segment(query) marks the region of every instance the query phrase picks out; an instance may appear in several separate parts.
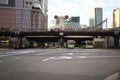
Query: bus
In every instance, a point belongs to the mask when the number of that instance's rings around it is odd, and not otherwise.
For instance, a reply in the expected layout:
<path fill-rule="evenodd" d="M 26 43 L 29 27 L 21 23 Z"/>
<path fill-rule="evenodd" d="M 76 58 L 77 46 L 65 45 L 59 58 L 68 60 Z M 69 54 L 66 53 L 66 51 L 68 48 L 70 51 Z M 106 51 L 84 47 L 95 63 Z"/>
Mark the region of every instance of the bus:
<path fill-rule="evenodd" d="M 75 43 L 77 43 L 73 40 L 67 40 L 66 47 L 69 48 L 73 49 L 75 47 Z"/>
<path fill-rule="evenodd" d="M 81 43 L 81 48 L 92 49 L 94 48 L 94 42 L 92 41 L 84 41 L 82 42 Z"/>

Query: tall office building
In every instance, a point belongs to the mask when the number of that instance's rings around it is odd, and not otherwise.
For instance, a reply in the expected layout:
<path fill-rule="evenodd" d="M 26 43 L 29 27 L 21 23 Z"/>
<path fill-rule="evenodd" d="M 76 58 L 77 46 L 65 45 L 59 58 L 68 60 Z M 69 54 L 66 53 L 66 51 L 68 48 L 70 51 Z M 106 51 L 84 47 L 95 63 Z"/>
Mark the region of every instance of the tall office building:
<path fill-rule="evenodd" d="M 120 27 L 120 8 L 116 8 L 118 9 L 114 9 L 113 14 L 113 26 L 114 28 L 119 27 Z"/>
<path fill-rule="evenodd" d="M 90 27 L 94 27 L 95 25 L 95 10 L 93 9 L 91 9 L 89 13 L 90 13 L 89 18 L 89 25 Z"/>
<path fill-rule="evenodd" d="M 102 8 L 95 8 L 90 11 L 89 22 L 89 26 L 92 27 L 102 27 L 102 24 L 100 26 L 101 21 L 102 23 L 103 18 L 103 13 Z M 99 24 L 99 25 L 98 26 L 98 24 Z"/>
<path fill-rule="evenodd" d="M 47 0 L 1 0 L 0 3 L 0 27 L 5 28 L 7 28 L 13 31 L 36 31 L 47 30 L 47 23 L 48 19 L 47 10 L 48 12 L 47 7 Z M 44 9 L 46 11 L 43 11 L 43 7 Z M 43 6 L 44 5 L 46 6 Z"/>

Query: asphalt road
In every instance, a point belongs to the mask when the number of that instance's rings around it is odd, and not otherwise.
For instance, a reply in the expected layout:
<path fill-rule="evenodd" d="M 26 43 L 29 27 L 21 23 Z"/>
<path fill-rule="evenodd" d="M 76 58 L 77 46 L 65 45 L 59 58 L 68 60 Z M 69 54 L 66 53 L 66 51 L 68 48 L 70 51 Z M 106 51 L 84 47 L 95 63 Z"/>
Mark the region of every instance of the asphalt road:
<path fill-rule="evenodd" d="M 80 48 L 74 49 L 65 49 L 59 48 L 57 49 L 31 49 L 13 50 L 0 50 L 0 80 L 103 80 L 110 75 L 119 71 L 120 71 L 120 50 L 100 49 L 78 49 Z"/>

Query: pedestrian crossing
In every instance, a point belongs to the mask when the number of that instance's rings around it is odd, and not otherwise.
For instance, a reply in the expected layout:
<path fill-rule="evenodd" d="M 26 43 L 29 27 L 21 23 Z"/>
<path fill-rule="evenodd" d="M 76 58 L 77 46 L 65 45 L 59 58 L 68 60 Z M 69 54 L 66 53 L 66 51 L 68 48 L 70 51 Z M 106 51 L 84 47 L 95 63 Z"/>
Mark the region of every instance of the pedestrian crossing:
<path fill-rule="evenodd" d="M 86 56 L 89 57 L 87 56 L 92 57 L 90 56 L 96 57 L 100 57 L 100 58 L 104 56 L 105 57 L 117 56 L 116 57 L 118 56 L 119 58 L 120 54 L 117 53 L 120 51 L 114 51 L 114 53 L 110 53 L 112 52 L 112 50 L 104 49 L 69 49 L 59 48 L 57 49 L 30 49 L 16 50 L 4 51 L 0 52 L 0 58 L 2 57 L 15 56 L 20 55 L 24 55 L 28 56 L 26 55 L 31 56 L 29 55 L 34 56 L 47 56 L 45 55 L 52 57 L 54 57 L 55 61 L 57 56 L 58 59 L 62 58 L 60 59 L 65 59 L 65 55 L 67 57 L 73 57 L 70 59 L 74 59 L 72 58 L 76 56 L 78 57 L 81 56 L 79 57 L 84 56 L 81 58 L 85 58 Z"/>

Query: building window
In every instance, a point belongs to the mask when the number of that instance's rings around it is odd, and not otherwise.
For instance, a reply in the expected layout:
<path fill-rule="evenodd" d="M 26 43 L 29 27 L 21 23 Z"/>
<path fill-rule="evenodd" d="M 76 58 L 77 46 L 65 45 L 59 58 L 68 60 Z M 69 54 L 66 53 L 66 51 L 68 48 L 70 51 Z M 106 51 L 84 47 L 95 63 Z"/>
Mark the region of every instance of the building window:
<path fill-rule="evenodd" d="M 25 3 L 28 4 L 28 2 Z"/>
<path fill-rule="evenodd" d="M 0 4 L 8 4 L 8 0 L 0 0 Z"/>
<path fill-rule="evenodd" d="M 32 2 L 30 2 L 30 5 L 32 5 Z"/>
<path fill-rule="evenodd" d="M 39 12 L 36 13 L 39 14 Z"/>

